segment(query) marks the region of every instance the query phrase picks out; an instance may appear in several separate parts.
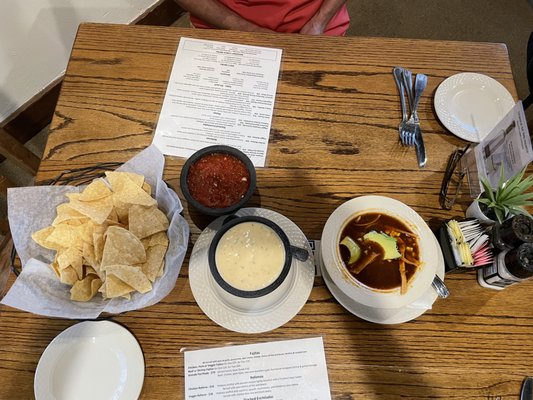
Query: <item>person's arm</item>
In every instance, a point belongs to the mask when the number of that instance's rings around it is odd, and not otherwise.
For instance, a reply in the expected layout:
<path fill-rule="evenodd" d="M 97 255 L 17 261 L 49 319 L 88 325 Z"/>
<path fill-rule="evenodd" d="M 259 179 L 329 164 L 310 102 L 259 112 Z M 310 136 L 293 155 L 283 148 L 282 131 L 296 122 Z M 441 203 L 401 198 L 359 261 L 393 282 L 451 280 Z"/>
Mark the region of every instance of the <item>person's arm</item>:
<path fill-rule="evenodd" d="M 173 0 L 181 7 L 196 17 L 204 21 L 210 25 L 217 28 L 234 30 L 264 32 L 272 32 L 271 30 L 259 26 L 243 18 L 216 0 Z"/>
<path fill-rule="evenodd" d="M 323 0 L 322 4 L 316 14 L 312 16 L 310 20 L 304 25 L 300 31 L 300 33 L 305 34 L 319 35 L 324 33 L 324 31 L 330 21 L 340 8 L 347 0 Z"/>

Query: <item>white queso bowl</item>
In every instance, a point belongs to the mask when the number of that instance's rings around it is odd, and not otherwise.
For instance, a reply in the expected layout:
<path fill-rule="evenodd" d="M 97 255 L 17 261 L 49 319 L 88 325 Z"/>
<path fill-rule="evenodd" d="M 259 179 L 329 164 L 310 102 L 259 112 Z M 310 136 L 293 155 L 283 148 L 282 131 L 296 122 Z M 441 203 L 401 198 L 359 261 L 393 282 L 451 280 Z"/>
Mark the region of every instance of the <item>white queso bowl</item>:
<path fill-rule="evenodd" d="M 421 297 L 430 286 L 434 278 L 436 271 L 438 248 L 432 232 L 420 215 L 403 203 L 397 200 L 382 196 L 361 196 L 348 201 L 336 209 L 328 219 L 324 228 L 321 239 L 321 249 L 324 265 L 334 283 L 345 294 L 358 303 L 371 307 L 386 309 L 398 308 L 408 305 Z M 381 290 L 370 288 L 359 282 L 352 276 L 346 268 L 341 258 L 339 247 L 340 237 L 345 226 L 357 215 L 373 212 L 385 214 L 395 217 L 405 223 L 419 237 L 419 259 L 421 263 L 408 285 L 408 290 L 404 295 L 400 294 L 400 288 L 389 290 Z"/>

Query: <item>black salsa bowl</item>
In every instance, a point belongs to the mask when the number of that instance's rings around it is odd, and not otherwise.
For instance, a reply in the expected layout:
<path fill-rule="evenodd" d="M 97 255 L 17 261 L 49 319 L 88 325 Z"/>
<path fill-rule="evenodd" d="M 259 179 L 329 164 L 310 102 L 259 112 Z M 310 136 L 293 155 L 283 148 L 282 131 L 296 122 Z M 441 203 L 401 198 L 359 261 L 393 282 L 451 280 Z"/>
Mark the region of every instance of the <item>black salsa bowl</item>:
<path fill-rule="evenodd" d="M 219 216 L 232 213 L 245 205 L 251 198 L 256 186 L 256 171 L 250 159 L 241 151 L 233 147 L 222 145 L 216 145 L 201 149 L 188 158 L 181 171 L 180 180 L 180 186 L 187 203 L 204 215 Z M 235 186 L 240 186 L 239 192 L 231 192 Z M 219 199 L 223 199 L 220 205 L 214 204 Z M 217 163 L 209 166 L 210 160 Z M 243 182 L 247 183 L 247 188 L 243 188 Z M 210 174 L 202 177 L 202 173 Z M 244 178 L 244 171 L 248 176 Z M 201 191 L 201 196 L 196 192 Z"/>

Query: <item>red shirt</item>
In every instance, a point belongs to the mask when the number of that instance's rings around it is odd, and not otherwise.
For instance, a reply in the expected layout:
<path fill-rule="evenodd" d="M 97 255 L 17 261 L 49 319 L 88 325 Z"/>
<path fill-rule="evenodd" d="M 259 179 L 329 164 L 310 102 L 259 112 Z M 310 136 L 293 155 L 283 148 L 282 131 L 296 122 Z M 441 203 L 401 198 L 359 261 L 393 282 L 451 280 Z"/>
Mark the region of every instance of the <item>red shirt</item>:
<path fill-rule="evenodd" d="M 302 28 L 320 8 L 322 1 L 316 0 L 217 0 L 222 4 L 236 13 L 245 19 L 255 24 L 278 32 L 293 33 L 298 33 Z M 344 35 L 349 25 L 349 17 L 345 3 L 333 17 L 328 24 L 324 32 L 327 35 Z M 203 21 L 191 15 L 191 21 L 194 26 L 198 28 L 214 28 Z"/>

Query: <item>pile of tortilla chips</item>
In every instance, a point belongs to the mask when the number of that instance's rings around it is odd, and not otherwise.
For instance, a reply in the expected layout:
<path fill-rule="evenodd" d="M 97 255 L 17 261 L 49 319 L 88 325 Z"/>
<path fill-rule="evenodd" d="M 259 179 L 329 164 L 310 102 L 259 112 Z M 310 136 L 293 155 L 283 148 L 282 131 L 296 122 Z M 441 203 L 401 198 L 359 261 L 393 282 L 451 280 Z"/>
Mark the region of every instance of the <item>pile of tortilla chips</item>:
<path fill-rule="evenodd" d="M 33 240 L 43 247 L 57 251 L 55 259 L 50 266 L 62 283 L 71 285 L 71 299 L 77 301 L 88 301 L 100 291 L 104 298 L 124 297 L 129 299 L 134 291 L 145 293 L 152 289 L 152 284 L 156 278 L 162 276 L 164 269 L 164 258 L 168 245 L 167 231 L 169 222 L 165 214 L 158 209 L 156 200 L 151 197 L 151 188 L 142 175 L 125 172 L 106 172 L 107 182 L 100 178 L 95 180 L 80 193 L 68 193 L 69 202 L 57 206 L 57 216 L 50 226 L 36 232 L 32 236 Z"/>

